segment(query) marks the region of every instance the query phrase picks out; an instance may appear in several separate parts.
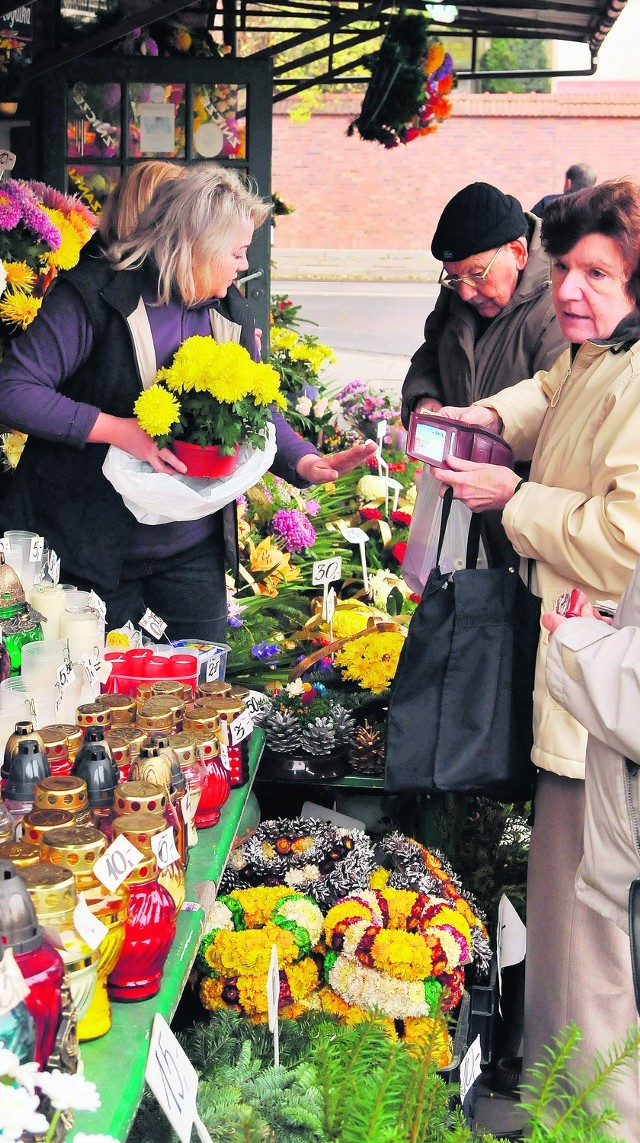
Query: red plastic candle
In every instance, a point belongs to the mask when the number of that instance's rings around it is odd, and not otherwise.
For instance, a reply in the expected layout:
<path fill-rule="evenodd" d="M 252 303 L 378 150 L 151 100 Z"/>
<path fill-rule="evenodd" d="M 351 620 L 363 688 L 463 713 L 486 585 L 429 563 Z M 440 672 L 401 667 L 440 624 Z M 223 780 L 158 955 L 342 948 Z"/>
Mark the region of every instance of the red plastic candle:
<path fill-rule="evenodd" d="M 197 828 L 207 827 L 215 824 L 219 821 L 221 808 L 228 798 L 231 786 L 230 772 L 223 764 L 218 753 L 209 753 L 200 753 L 200 760 L 204 763 L 207 775 L 206 780 L 195 815 L 194 824 Z"/>
<path fill-rule="evenodd" d="M 160 988 L 163 968 L 176 932 L 175 905 L 171 895 L 158 881 L 158 871 L 155 859 L 151 854 L 145 854 L 127 879 L 126 884 L 130 894 L 124 941 L 118 961 L 108 979 L 108 992 L 112 1000 L 132 1002 L 145 1000 L 156 995 Z"/>

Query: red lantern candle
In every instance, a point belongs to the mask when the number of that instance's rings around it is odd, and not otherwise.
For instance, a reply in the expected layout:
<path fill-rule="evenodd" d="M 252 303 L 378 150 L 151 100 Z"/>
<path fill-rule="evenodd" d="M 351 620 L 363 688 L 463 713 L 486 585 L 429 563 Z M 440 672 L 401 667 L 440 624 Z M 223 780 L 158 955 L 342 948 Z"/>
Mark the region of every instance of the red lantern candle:
<path fill-rule="evenodd" d="M 213 748 L 202 752 L 199 748 L 199 744 L 196 740 L 196 748 L 201 762 L 203 762 L 206 770 L 206 780 L 195 815 L 194 824 L 196 828 L 208 827 L 217 823 L 220 817 L 220 809 L 229 796 L 231 785 L 229 770 L 223 764 L 220 757 L 219 746 L 217 751 Z"/>
<path fill-rule="evenodd" d="M 145 1000 L 156 995 L 160 988 L 163 968 L 176 931 L 175 904 L 170 894 L 158 881 L 158 871 L 155 859 L 152 854 L 144 854 L 126 881 L 130 894 L 124 941 L 118 961 L 108 979 L 108 992 L 112 1000 L 132 1002 Z"/>

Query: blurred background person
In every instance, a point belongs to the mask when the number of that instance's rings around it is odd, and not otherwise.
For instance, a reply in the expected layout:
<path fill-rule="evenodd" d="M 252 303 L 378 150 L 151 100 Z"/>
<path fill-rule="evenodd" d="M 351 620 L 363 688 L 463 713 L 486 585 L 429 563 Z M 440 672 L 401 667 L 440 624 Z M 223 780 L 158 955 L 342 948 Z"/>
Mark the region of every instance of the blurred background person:
<path fill-rule="evenodd" d="M 595 185 L 597 177 L 594 169 L 586 163 L 578 163 L 570 166 L 565 173 L 564 191 L 544 196 L 531 208 L 531 212 L 541 218 L 547 205 L 559 197 L 561 193 L 571 193 Z"/>

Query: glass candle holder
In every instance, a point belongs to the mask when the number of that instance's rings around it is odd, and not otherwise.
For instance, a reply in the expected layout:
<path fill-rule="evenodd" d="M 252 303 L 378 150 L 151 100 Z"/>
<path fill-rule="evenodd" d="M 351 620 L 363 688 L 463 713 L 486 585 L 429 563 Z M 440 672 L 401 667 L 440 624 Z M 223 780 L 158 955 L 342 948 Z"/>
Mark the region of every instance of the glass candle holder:
<path fill-rule="evenodd" d="M 41 641 L 27 644 L 22 648 L 21 675 L 25 688 L 29 690 L 35 690 L 39 688 L 56 686 L 58 670 L 65 660 L 65 641 L 61 639 L 48 641 Z"/>

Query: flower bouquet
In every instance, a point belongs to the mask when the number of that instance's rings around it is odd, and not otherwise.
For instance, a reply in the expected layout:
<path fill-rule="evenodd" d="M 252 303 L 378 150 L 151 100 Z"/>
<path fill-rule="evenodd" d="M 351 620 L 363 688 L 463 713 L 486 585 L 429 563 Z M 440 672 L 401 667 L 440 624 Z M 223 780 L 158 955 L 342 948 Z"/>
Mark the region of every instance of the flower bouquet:
<path fill-rule="evenodd" d="M 254 362 L 245 348 L 235 343 L 222 344 L 207 336 L 188 337 L 176 352 L 171 366 L 158 370 L 153 384 L 140 395 L 133 408 L 139 424 L 162 447 L 170 446 L 187 467 L 186 476 L 155 473 L 150 466 L 111 446 L 102 470 L 140 522 L 150 524 L 199 518 L 217 511 L 250 488 L 268 470 L 275 456 L 275 430 L 271 420 L 271 408 L 285 405 L 278 374 L 271 366 Z"/>

